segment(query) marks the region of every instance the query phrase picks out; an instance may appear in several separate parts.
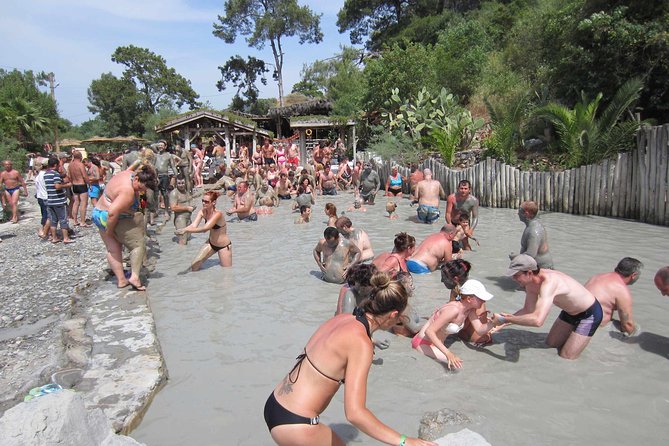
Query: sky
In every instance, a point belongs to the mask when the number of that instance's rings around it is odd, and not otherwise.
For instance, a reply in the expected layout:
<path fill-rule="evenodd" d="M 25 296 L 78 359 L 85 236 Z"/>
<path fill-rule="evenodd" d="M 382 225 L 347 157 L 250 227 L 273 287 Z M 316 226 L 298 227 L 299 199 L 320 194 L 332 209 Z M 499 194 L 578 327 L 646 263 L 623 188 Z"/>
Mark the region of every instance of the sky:
<path fill-rule="evenodd" d="M 53 72 L 57 83 L 55 94 L 61 116 L 77 124 L 94 117 L 88 110 L 87 90 L 93 80 L 108 72 L 120 77 L 124 66 L 111 61 L 111 56 L 117 47 L 131 45 L 146 48 L 164 58 L 169 66 L 190 81 L 201 100 L 217 110 L 227 108 L 236 90 L 231 86 L 220 92 L 215 85 L 221 76 L 219 68 L 233 55 L 256 57 L 273 63 L 272 51 L 267 45 L 263 51 L 248 47 L 243 36 L 238 37 L 234 44 L 227 44 L 212 34 L 213 24 L 224 11 L 225 0 L 0 0 L 2 11 L 0 17 L 0 69 L 9 70 Z M 284 38 L 284 94 L 290 93 L 293 84 L 299 81 L 303 65 L 338 54 L 341 45 L 351 45 L 347 33 L 339 35 L 336 24 L 336 16 L 345 0 L 298 0 L 299 5 L 308 5 L 316 14 L 322 14 L 321 27 L 324 37 L 322 43 L 299 45 L 299 37 Z M 268 72 L 267 86 L 258 83 L 261 97 L 278 97 L 278 88 Z"/>

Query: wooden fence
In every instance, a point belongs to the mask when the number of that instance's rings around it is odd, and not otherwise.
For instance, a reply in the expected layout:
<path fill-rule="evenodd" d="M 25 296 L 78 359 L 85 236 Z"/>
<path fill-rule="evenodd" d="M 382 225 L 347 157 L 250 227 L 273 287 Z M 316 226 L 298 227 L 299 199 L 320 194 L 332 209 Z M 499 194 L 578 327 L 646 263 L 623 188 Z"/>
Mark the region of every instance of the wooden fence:
<path fill-rule="evenodd" d="M 615 159 L 605 160 L 598 164 L 583 166 L 560 172 L 545 172 L 523 171 L 499 161 L 488 158 L 472 167 L 461 170 L 453 170 L 433 159 L 426 160 L 418 167 L 431 169 L 434 178 L 440 181 L 447 193 L 455 192 L 459 180 L 468 179 L 472 184 L 472 194 L 479 198 L 481 206 L 516 208 L 525 200 L 535 201 L 541 210 L 582 215 L 593 215 L 631 219 L 653 224 L 669 226 L 669 123 L 662 126 L 642 128 L 637 135 L 637 148 L 632 152 L 619 153 Z M 391 163 L 386 162 L 376 167 L 384 185 L 390 171 Z M 404 179 L 408 179 L 410 170 L 400 165 L 399 170 Z"/>

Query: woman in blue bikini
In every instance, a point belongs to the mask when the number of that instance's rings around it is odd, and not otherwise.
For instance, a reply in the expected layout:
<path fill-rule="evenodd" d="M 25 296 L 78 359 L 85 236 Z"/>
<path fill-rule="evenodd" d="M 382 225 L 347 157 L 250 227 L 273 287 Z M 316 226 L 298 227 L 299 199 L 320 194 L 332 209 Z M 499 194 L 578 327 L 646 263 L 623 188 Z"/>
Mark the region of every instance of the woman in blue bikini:
<path fill-rule="evenodd" d="M 372 277 L 371 284 L 374 288 L 369 298 L 363 301 L 353 314 L 340 314 L 321 325 L 309 340 L 293 368 L 276 387 L 267 400 L 264 412 L 265 419 L 273 439 L 279 445 L 344 445 L 343 441 L 326 425 L 319 422 L 319 415 L 324 411 L 341 385 L 345 384 L 344 402 L 347 419 L 360 430 L 377 440 L 390 445 L 411 446 L 437 446 L 433 443 L 415 438 L 409 438 L 379 421 L 366 406 L 367 378 L 373 356 L 372 333 L 379 329 L 386 330 L 395 325 L 407 304 L 407 293 L 403 285 L 390 279 L 386 273 L 378 273 Z"/>

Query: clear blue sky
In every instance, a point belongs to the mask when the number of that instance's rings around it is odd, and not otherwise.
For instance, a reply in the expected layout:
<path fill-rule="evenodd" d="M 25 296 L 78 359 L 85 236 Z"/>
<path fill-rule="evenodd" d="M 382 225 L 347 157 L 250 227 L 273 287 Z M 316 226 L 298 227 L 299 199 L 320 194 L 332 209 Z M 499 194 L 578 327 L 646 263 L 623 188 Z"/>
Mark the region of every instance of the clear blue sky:
<path fill-rule="evenodd" d="M 111 55 L 117 47 L 131 44 L 148 49 L 166 59 L 167 65 L 189 80 L 202 101 L 208 101 L 212 107 L 219 109 L 227 107 L 234 93 L 233 87 L 219 93 L 215 85 L 220 76 L 218 66 L 222 66 L 230 56 L 238 54 L 244 57 L 251 55 L 273 63 L 271 51 L 267 46 L 262 52 L 247 46 L 243 37 L 230 45 L 212 35 L 213 24 L 224 11 L 224 0 L 2 0 L 2 12 L 0 18 L 0 68 L 54 72 L 57 84 L 56 97 L 61 115 L 76 124 L 94 117 L 88 112 L 87 90 L 92 80 L 99 78 L 102 73 L 111 72 L 119 77 L 124 67 L 111 61 Z M 322 14 L 321 23 L 324 39 L 320 45 L 307 44 L 300 46 L 297 38 L 286 38 L 284 45 L 284 92 L 289 94 L 293 84 L 298 82 L 303 64 L 329 57 L 339 52 L 340 45 L 350 45 L 348 34 L 339 34 L 336 25 L 336 15 L 345 0 L 297 0 L 300 5 L 308 4 L 315 13 Z M 278 97 L 278 89 L 270 74 L 267 87 L 259 83 L 262 97 Z"/>

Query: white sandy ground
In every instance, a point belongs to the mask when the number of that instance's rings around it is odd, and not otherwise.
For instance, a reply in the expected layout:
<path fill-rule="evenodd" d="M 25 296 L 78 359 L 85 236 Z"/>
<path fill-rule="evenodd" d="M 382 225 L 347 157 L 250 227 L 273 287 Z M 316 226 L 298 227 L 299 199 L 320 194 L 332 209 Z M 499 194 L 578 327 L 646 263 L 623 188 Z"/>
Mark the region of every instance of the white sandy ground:
<path fill-rule="evenodd" d="M 554 308 L 542 329 L 512 326 L 495 335 L 495 344 L 481 351 L 456 340 L 451 349 L 464 360 L 464 369 L 451 373 L 435 361 L 410 349 L 410 339 L 379 333 L 392 341 L 389 349 L 377 352 L 369 375 L 368 406 L 383 422 L 408 435 L 416 435 L 423 413 L 448 408 L 468 417 L 469 422 L 447 427 L 445 433 L 468 428 L 479 433 L 493 445 L 632 444 L 664 445 L 669 431 L 669 374 L 669 299 L 661 297 L 651 282 L 656 269 L 669 263 L 669 228 L 613 219 L 555 214 L 540 214 L 548 232 L 556 267 L 584 283 L 593 274 L 612 270 L 622 256 L 638 257 L 645 265 L 640 281 L 631 288 L 635 299 L 634 316 L 643 329 L 641 335 L 625 341 L 611 324 L 599 330 L 581 358 L 573 362 L 559 358 L 554 349 L 545 348 L 543 340 L 558 312 Z M 186 272 L 191 260 L 207 236 L 199 233 L 185 249 L 173 243 L 170 223 L 159 237 L 161 252 L 149 285 L 149 297 L 170 378 L 165 388 L 158 394 L 133 437 L 149 445 L 272 445 L 263 418 L 263 404 L 277 382 L 288 372 L 314 329 L 334 313 L 339 286 L 320 281 L 311 252 L 326 226 L 323 208 L 327 200 L 336 203 L 340 213 L 352 204 L 351 194 L 334 197 L 318 197 L 311 225 L 294 225 L 287 201 L 272 216 L 261 216 L 257 223 L 232 223 L 227 226 L 233 245 L 233 268 L 221 269 L 212 258 L 199 273 Z M 522 307 L 524 295 L 510 280 L 501 277 L 508 263 L 507 253 L 518 250 L 523 227 L 516 210 L 483 208 L 476 234 L 482 246 L 465 257 L 474 264 L 471 277 L 481 279 L 495 296 L 488 308 L 494 311 L 514 311 Z M 368 231 L 376 253 L 391 249 L 394 234 L 405 230 L 420 240 L 439 229 L 441 225 L 423 225 L 411 221 L 416 212 L 406 199 L 398 200 L 399 220 L 385 218 L 385 197 L 380 197 L 376 206 L 368 206 L 368 212 L 346 212 L 355 225 Z M 341 389 L 321 418 L 352 445 L 379 444 L 346 422 Z M 436 274 L 415 277 L 416 289 L 412 302 L 425 317 L 448 297 Z M 217 201 L 219 210 L 230 206 L 224 196 Z"/>

